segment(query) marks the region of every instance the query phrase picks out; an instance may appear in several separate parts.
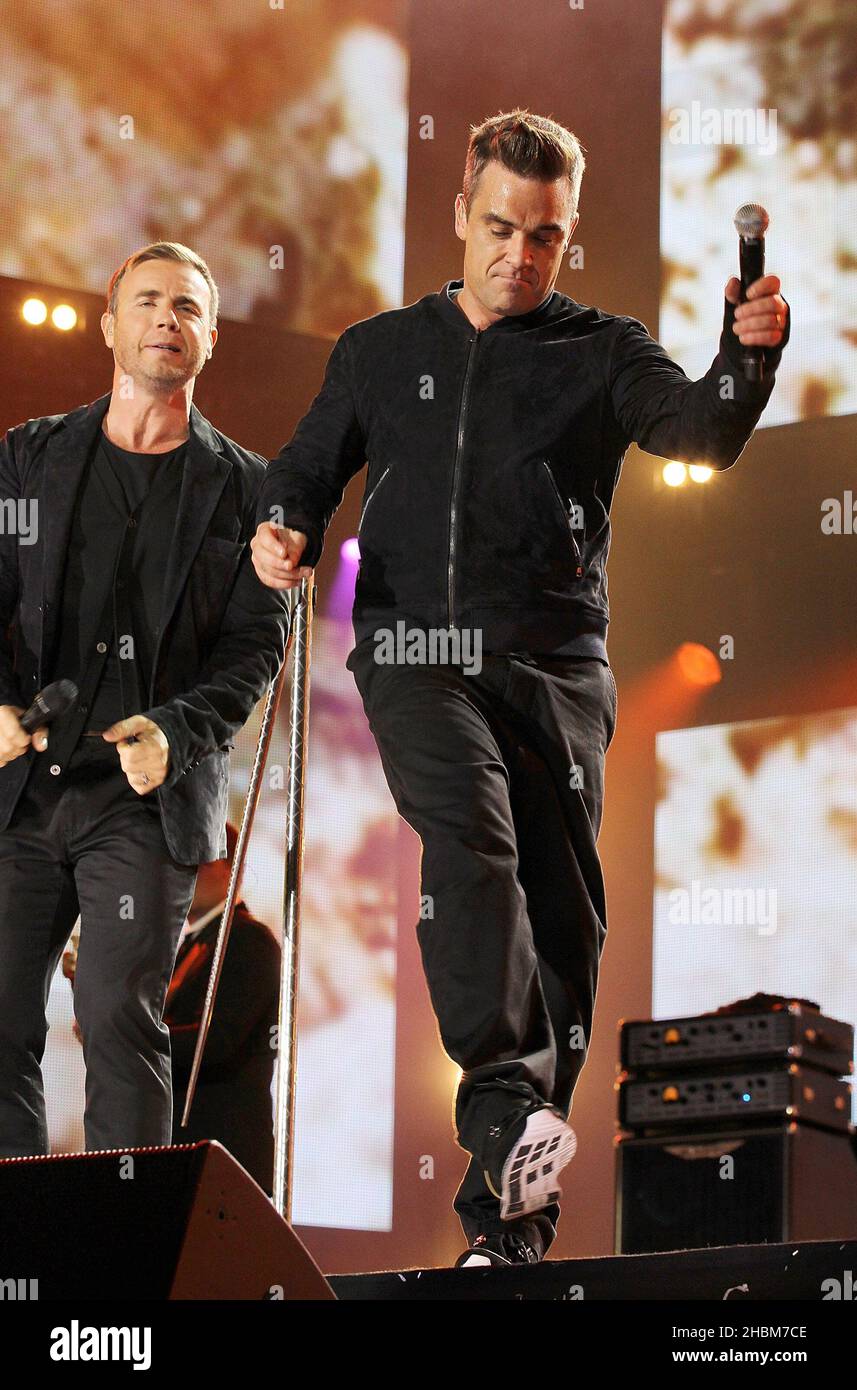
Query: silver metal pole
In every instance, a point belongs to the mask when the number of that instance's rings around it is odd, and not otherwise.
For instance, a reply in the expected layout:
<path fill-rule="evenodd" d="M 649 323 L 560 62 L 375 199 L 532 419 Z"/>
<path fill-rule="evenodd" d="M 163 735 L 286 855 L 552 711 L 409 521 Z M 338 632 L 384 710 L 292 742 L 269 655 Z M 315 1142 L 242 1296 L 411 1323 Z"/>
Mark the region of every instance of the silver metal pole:
<path fill-rule="evenodd" d="M 314 574 L 301 582 L 296 603 L 292 611 L 293 659 L 289 714 L 289 763 L 287 781 L 286 842 L 284 872 L 282 948 L 278 1035 L 278 1057 L 276 1091 L 273 1205 L 286 1221 L 291 1221 L 291 1180 L 293 1161 L 293 1127 L 296 1071 L 297 995 L 299 960 L 300 896 L 303 853 L 304 799 L 308 738 L 312 620 L 315 601 Z"/>
<path fill-rule="evenodd" d="M 266 763 L 280 699 L 284 688 L 291 636 L 290 629 L 281 669 L 269 689 L 262 718 L 258 740 L 227 890 L 210 970 L 203 1013 L 201 1018 L 181 1123 L 186 1128 L 195 1093 L 209 1031 L 243 872 L 247 848 L 256 812 L 264 768 Z"/>

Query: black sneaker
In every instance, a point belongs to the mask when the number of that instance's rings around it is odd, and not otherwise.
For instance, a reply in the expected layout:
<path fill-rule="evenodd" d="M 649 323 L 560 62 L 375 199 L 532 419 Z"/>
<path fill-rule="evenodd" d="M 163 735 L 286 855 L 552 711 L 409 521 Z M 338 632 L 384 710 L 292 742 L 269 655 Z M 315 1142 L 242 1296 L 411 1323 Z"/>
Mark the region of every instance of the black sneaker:
<path fill-rule="evenodd" d="M 459 1268 L 520 1265 L 539 1263 L 542 1257 L 534 1247 L 514 1232 L 480 1234 L 458 1258 L 454 1267 Z"/>
<path fill-rule="evenodd" d="M 513 1111 L 505 1122 L 491 1127 L 489 1134 L 502 1158 L 497 1158 L 494 1172 L 484 1169 L 487 1186 L 501 1201 L 500 1215 L 502 1220 L 510 1220 L 538 1211 L 560 1199 L 562 1192 L 557 1176 L 576 1153 L 577 1137 L 556 1107 L 544 1105 L 523 1114 Z"/>

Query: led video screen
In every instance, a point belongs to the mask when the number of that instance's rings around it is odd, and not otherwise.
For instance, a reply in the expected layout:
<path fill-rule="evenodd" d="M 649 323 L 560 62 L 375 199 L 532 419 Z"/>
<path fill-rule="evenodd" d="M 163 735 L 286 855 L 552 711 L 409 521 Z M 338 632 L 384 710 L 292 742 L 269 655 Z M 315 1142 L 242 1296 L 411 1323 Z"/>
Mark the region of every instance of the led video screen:
<path fill-rule="evenodd" d="M 653 1012 L 659 1018 L 702 1013 L 761 992 L 811 1000 L 826 1014 L 857 1026 L 857 708 L 810 715 L 669 731 L 657 737 L 658 797 L 655 824 L 655 888 L 653 966 Z"/>
<path fill-rule="evenodd" d="M 758 428 L 812 418 L 851 414 L 857 410 L 857 149 L 854 114 L 857 97 L 857 6 L 846 0 L 666 0 L 662 56 L 661 261 L 660 340 L 692 380 L 704 374 L 713 358 L 722 323 L 723 286 L 739 265 L 734 213 L 746 202 L 761 203 L 771 218 L 766 240 L 766 270 L 777 274 L 792 311 L 791 338 L 777 373 L 777 385 Z"/>
<path fill-rule="evenodd" d="M 286 4 L 244 4 L 229 0 L 152 0 L 128 7 L 109 0 L 0 0 L 3 60 L 0 76 L 0 143 L 4 152 L 0 192 L 0 275 L 101 294 L 112 271 L 135 249 L 159 238 L 188 244 L 209 263 L 221 294 L 221 318 L 275 325 L 333 338 L 354 320 L 402 303 L 407 110 L 406 0 L 291 0 Z"/>

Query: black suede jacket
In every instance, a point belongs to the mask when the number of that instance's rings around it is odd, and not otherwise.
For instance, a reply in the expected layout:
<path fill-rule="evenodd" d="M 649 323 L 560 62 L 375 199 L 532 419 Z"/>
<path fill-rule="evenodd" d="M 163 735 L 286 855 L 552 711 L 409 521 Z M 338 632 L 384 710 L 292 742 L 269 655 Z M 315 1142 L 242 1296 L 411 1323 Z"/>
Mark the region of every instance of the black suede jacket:
<path fill-rule="evenodd" d="M 360 562 L 353 616 L 357 642 L 404 619 L 410 628 L 480 630 L 482 650 L 604 656 L 609 613 L 605 569 L 610 540 L 609 511 L 624 456 L 632 441 L 655 455 L 727 469 L 739 458 L 770 396 L 782 348 L 766 349 L 763 382 L 750 385 L 742 374 L 732 306 L 724 299 L 724 325 L 718 353 L 705 376 L 693 383 L 636 318 L 608 314 L 554 291 L 533 312 L 503 318 L 483 331 L 475 330 L 453 298 L 464 282 L 454 281 L 410 305 L 349 326 L 334 345 L 321 389 L 291 439 L 268 468 L 259 498 L 256 521 L 270 520 L 307 532 L 303 563 L 316 565 L 325 533 L 349 479 L 369 462 L 359 528 Z"/>

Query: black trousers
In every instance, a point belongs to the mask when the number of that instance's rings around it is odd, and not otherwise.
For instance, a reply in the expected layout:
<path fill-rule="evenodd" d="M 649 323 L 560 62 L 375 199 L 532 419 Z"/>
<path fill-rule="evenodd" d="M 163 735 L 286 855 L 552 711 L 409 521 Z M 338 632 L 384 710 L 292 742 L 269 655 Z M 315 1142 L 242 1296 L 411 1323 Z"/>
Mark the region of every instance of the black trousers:
<path fill-rule="evenodd" d="M 422 839 L 421 912 L 417 933 L 429 991 L 444 1049 L 463 1071 L 455 1102 L 456 1139 L 472 1157 L 453 1204 L 469 1242 L 479 1233 L 514 1229 L 546 1250 L 557 1233 L 558 1203 L 533 1216 L 502 1223 L 499 1202 L 485 1182 L 483 1153 L 488 1129 L 513 1109 L 549 1102 L 568 1115 L 590 1038 L 600 957 L 606 934 L 605 892 L 596 843 L 602 816 L 604 755 L 616 729 L 616 687 L 608 664 L 596 658 L 484 656 L 478 675 L 452 665 L 377 665 L 372 639 L 365 639 L 348 657 L 397 809 Z"/>
<path fill-rule="evenodd" d="M 198 868 L 177 863 L 166 848 L 155 793 L 141 798 L 128 784 L 115 747 L 98 738 L 81 738 L 61 777 L 50 775 L 51 749 L 39 755 L 8 827 L 0 836 L 0 1156 L 45 1154 L 48 1142 L 41 1064 L 47 1031 L 45 1012 L 51 981 L 76 917 L 82 917 L 74 996 L 75 1012 L 82 1034 L 86 1070 L 85 1135 L 87 1151 L 170 1143 L 172 1110 L 169 1030 L 161 1019 L 183 923 L 193 896 Z"/>

